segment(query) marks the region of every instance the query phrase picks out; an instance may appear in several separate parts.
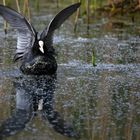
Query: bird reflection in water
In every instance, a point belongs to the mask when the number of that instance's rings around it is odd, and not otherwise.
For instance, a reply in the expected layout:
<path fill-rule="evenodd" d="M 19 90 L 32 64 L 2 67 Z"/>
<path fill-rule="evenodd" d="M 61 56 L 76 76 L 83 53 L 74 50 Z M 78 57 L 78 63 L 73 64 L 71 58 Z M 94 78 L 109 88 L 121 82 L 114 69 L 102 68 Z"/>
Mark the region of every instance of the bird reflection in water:
<path fill-rule="evenodd" d="M 56 76 L 26 76 L 23 78 L 18 78 L 15 83 L 16 93 L 16 106 L 15 110 L 11 116 L 11 117 L 6 120 L 1 124 L 0 129 L 0 139 L 1 139 L 8 136 L 14 135 L 25 128 L 26 124 L 30 122 L 38 113 L 42 113 L 41 114 L 43 121 L 44 119 L 48 120 L 54 129 L 56 131 L 66 136 L 71 137 L 78 137 L 77 133 L 73 130 L 72 126 L 68 125 L 62 118 L 58 112 L 54 110 L 54 95 L 56 80 Z M 40 110 L 42 111 L 37 111 Z"/>

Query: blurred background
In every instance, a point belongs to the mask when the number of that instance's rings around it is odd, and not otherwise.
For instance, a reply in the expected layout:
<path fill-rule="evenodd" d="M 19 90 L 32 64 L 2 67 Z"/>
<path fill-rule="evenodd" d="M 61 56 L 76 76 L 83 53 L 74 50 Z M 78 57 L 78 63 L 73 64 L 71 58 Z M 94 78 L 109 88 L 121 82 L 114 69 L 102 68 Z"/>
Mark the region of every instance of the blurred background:
<path fill-rule="evenodd" d="M 138 0 L 66 0 L 68 1 L 60 0 L 0 0 L 0 2 L 15 9 L 19 12 L 26 16 L 29 20 L 33 20 L 33 18 L 34 12 L 40 14 L 47 8 L 48 9 L 55 9 L 52 11 L 57 12 L 61 9 L 73 3 L 80 2 L 82 3 L 80 8 L 75 15 L 74 24 L 74 31 L 79 30 L 77 29 L 80 24 L 80 22 L 78 22 L 79 18 L 81 19 L 82 17 L 82 22 L 86 23 L 87 25 L 87 33 L 89 33 L 89 31 L 90 25 L 92 29 L 92 24 L 99 22 L 107 22 L 108 19 L 108 23 L 103 26 L 105 30 L 111 30 L 114 26 L 116 27 L 121 26 L 126 27 L 128 23 L 125 21 L 126 19 L 133 23 L 137 21 L 138 20 L 137 16 L 139 15 L 140 5 L 140 1 Z"/>

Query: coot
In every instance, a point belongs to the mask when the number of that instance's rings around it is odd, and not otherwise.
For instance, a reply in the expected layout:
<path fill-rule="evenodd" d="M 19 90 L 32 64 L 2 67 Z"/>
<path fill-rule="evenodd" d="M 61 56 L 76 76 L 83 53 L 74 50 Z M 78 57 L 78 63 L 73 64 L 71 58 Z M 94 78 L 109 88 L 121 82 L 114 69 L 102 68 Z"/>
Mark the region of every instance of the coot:
<path fill-rule="evenodd" d="M 76 3 L 76 4 L 71 5 L 68 7 L 59 12 L 51 21 L 48 26 L 43 31 L 40 36 L 41 37 L 37 37 L 39 36 L 35 29 L 24 16 L 12 9 L 8 7 L 1 5 L 0 6 L 0 14 L 11 26 L 17 30 L 17 47 L 16 52 L 14 57 L 14 61 L 20 60 L 21 64 L 20 68 L 23 73 L 28 74 L 42 75 L 44 74 L 51 75 L 56 73 L 57 67 L 57 63 L 55 57 L 55 51 L 53 47 L 53 37 L 54 31 L 60 27 L 66 19 L 70 16 L 80 7 L 80 3 Z"/>

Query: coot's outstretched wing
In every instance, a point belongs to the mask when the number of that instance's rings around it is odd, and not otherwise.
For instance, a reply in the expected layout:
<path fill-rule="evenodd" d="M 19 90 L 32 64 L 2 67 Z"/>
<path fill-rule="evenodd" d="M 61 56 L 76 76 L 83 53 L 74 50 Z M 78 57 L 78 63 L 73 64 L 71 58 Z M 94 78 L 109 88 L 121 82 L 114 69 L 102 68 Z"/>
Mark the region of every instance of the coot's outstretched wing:
<path fill-rule="evenodd" d="M 1 5 L 0 6 L 0 15 L 15 29 L 17 29 L 17 35 L 18 33 L 17 42 L 17 47 L 16 54 L 14 60 L 15 58 L 15 61 L 23 57 L 23 55 L 27 52 L 28 48 L 32 47 L 33 44 L 35 40 L 36 34 L 36 32 L 32 25 L 29 23 L 25 17 L 18 13 L 14 10 L 8 7 Z"/>
<path fill-rule="evenodd" d="M 64 22 L 64 21 L 72 15 L 77 9 L 78 8 L 79 8 L 81 3 L 77 3 L 75 4 L 74 4 L 64 9 L 58 13 L 50 23 L 41 34 L 40 39 L 45 41 L 45 45 L 49 47 L 50 46 L 52 46 L 53 40 L 53 35 L 54 31 L 60 27 Z"/>

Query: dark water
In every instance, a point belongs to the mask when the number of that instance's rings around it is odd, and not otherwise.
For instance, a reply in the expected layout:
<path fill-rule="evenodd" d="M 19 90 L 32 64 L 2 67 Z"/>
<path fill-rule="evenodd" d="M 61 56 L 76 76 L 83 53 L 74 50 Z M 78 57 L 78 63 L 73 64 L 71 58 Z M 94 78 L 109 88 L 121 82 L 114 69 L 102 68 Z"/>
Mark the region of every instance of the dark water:
<path fill-rule="evenodd" d="M 0 18 L 0 139 L 15 140 L 24 140 L 28 139 L 33 140 L 65 140 L 70 139 L 93 140 L 140 140 L 140 63 L 140 41 L 138 20 L 135 24 L 131 22 L 131 17 L 117 17 L 119 18 L 108 19 L 106 18 L 94 20 L 90 27 L 89 36 L 87 36 L 86 25 L 84 20 L 80 19 L 79 22 L 78 32 L 75 36 L 73 32 L 73 22 L 72 18 L 57 31 L 54 37 L 54 45 L 58 54 L 57 56 L 58 68 L 57 75 L 52 77 L 46 76 L 28 76 L 24 75 L 19 71 L 18 64 L 13 64 L 12 59 L 15 51 L 16 41 L 16 37 L 15 32 L 9 29 L 6 38 L 3 32 L 2 18 Z M 41 9 L 40 14 L 34 13 L 33 16 L 33 22 L 36 28 L 40 31 L 44 28 L 56 12 L 49 9 Z M 96 56 L 96 67 L 92 67 L 92 50 L 94 49 Z"/>

